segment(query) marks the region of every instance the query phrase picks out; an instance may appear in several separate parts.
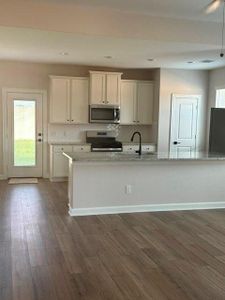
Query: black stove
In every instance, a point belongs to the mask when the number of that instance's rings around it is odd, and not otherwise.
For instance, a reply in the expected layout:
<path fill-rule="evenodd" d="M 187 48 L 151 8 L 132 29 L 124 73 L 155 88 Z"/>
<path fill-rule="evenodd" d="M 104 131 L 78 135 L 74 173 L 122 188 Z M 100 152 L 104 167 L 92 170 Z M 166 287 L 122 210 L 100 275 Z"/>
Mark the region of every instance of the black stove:
<path fill-rule="evenodd" d="M 91 151 L 94 152 L 122 152 L 122 143 L 116 140 L 116 133 L 113 131 L 87 131 L 86 140 L 86 142 L 91 144 Z"/>

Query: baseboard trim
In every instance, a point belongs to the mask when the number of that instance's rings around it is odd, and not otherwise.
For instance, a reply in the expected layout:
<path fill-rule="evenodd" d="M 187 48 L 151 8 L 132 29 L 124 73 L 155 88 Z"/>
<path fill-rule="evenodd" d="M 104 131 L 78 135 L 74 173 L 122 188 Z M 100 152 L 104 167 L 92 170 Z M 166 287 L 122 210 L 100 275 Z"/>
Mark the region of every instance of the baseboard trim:
<path fill-rule="evenodd" d="M 69 206 L 69 215 L 72 216 L 82 216 L 97 215 L 114 214 L 131 213 L 146 212 L 169 211 L 195 210 L 214 209 L 220 209 L 225 208 L 225 202 L 205 202 L 201 203 L 182 203 L 160 204 L 143 205 L 133 206 L 124 206 L 104 207 L 84 208 L 80 208 L 74 209 Z"/>

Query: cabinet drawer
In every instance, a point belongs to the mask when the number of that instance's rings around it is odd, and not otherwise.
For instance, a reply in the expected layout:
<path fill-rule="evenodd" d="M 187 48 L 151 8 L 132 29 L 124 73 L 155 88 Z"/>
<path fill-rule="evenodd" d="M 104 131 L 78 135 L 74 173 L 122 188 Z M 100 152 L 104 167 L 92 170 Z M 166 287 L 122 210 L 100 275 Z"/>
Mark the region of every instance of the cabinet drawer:
<path fill-rule="evenodd" d="M 73 147 L 73 152 L 90 152 L 91 150 L 91 149 L 90 145 L 76 145 L 74 146 Z"/>
<path fill-rule="evenodd" d="M 53 152 L 55 153 L 68 152 L 72 152 L 73 150 L 73 146 L 67 145 L 56 145 L 58 146 L 53 146 Z"/>

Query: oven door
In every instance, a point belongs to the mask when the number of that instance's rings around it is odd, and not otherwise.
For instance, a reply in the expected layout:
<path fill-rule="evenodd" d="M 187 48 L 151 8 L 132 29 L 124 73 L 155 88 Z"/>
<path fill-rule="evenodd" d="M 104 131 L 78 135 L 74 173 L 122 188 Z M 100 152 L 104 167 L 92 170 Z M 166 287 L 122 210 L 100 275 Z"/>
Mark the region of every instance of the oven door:
<path fill-rule="evenodd" d="M 119 124 L 120 122 L 120 108 L 117 106 L 105 106 L 95 105 L 91 105 L 90 108 L 90 123 L 110 123 Z"/>

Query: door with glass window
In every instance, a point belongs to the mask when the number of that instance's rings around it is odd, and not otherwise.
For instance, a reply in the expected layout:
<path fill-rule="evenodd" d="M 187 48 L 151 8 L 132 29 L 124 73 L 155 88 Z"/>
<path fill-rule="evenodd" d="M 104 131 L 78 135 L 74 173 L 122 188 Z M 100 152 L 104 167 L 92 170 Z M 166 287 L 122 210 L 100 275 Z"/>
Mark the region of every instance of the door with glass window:
<path fill-rule="evenodd" d="M 30 94 L 9 93 L 7 101 L 8 111 L 8 177 L 42 177 L 43 135 L 42 108 L 42 96 L 39 94 Z"/>

